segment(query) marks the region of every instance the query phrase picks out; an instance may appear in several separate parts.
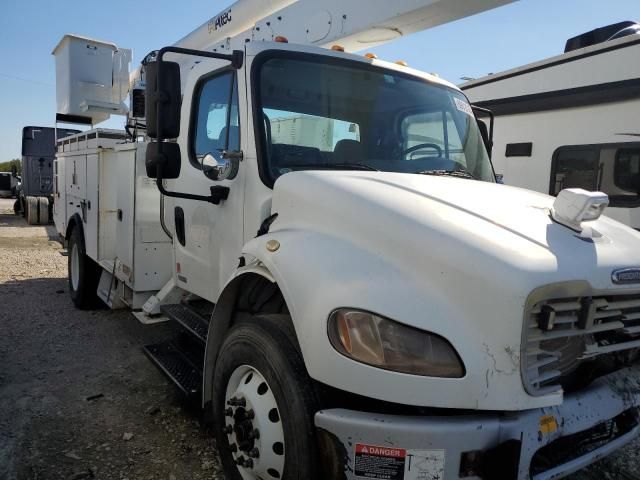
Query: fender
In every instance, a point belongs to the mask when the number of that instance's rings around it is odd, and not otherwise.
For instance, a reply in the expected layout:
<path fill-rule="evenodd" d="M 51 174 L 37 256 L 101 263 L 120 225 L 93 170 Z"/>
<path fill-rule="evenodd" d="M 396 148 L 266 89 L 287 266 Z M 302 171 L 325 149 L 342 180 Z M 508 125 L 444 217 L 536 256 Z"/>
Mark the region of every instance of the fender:
<path fill-rule="evenodd" d="M 275 279 L 264 265 L 256 263 L 235 270 L 219 297 L 210 321 L 205 350 L 204 370 L 203 375 L 202 404 L 206 415 L 210 413 L 209 405 L 212 395 L 212 375 L 220 348 L 232 323 L 233 315 L 240 286 L 245 278 L 249 275 L 258 275 L 275 284 Z"/>
<path fill-rule="evenodd" d="M 500 292 L 479 300 L 472 291 L 461 294 L 455 283 L 455 278 L 447 279 L 439 270 L 430 272 L 402 262 L 397 257 L 407 253 L 396 249 L 372 250 L 334 234 L 308 229 L 284 228 L 252 239 L 243 247 L 243 254 L 249 263 L 246 271 L 238 270 L 221 295 L 210 328 L 206 360 L 208 366 L 203 392 L 211 392 L 210 376 L 218 350 L 230 325 L 239 284 L 243 274 L 259 274 L 277 283 L 287 305 L 308 373 L 315 380 L 338 389 L 380 400 L 408 405 L 447 408 L 519 410 L 557 404 L 563 399 L 561 393 L 532 398 L 523 390 L 518 355 L 522 318 L 504 322 L 513 314 L 513 306 L 504 299 L 497 301 Z M 410 326 L 442 336 L 451 342 L 466 367 L 466 376 L 456 379 L 420 376 L 393 372 L 357 362 L 340 354 L 330 343 L 327 333 L 328 318 L 333 310 L 341 307 L 360 308 Z M 503 336 L 486 336 L 497 322 L 501 325 Z M 210 393 L 203 393 L 203 401 L 209 401 Z M 513 343 L 505 344 L 505 337 Z"/>
<path fill-rule="evenodd" d="M 429 271 L 429 265 L 417 269 L 418 261 L 409 264 L 398 259 L 407 255 L 400 249 L 370 249 L 346 237 L 310 228 L 298 229 L 287 226 L 251 240 L 244 246 L 243 253 L 250 262 L 266 269 L 277 283 L 289 310 L 308 373 L 315 380 L 341 390 L 381 400 L 408 405 L 450 408 L 491 409 L 497 405 L 506 410 L 516 410 L 560 403 L 562 396 L 530 397 L 524 390 L 517 361 L 512 352 L 518 351 L 521 332 L 521 317 L 505 323 L 504 319 L 512 315 L 514 307 L 506 301 L 498 303 L 492 295 L 479 301 L 472 292 L 461 294 L 453 276 L 449 280 L 439 271 Z M 449 340 L 460 356 L 467 370 L 466 376 L 459 379 L 441 378 L 402 374 L 370 366 L 347 358 L 332 347 L 327 334 L 328 318 L 333 310 L 342 307 L 360 308 L 416 328 L 437 334 Z M 492 321 L 501 323 L 504 335 L 494 342 L 485 333 L 493 327 Z M 512 339 L 510 344 L 505 344 L 505 338 Z"/>

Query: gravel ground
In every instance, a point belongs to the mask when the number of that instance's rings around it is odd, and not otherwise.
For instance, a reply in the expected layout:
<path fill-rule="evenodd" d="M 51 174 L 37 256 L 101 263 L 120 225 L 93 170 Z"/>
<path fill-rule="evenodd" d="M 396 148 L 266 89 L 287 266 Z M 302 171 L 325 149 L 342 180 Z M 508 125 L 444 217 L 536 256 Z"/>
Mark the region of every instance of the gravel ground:
<path fill-rule="evenodd" d="M 187 404 L 176 390 L 143 355 L 140 347 L 167 334 L 167 325 L 143 326 L 126 311 L 77 311 L 69 299 L 66 275 L 67 258 L 62 256 L 52 228 L 30 227 L 21 219 L 5 214 L 11 207 L 11 202 L 0 200 L 0 405 L 0 480 L 159 479 L 173 480 L 222 479 L 214 444 L 209 431 L 201 424 L 198 409 Z"/>
<path fill-rule="evenodd" d="M 31 227 L 11 214 L 12 201 L 0 200 L 0 366 L 0 480 L 159 479 L 223 479 L 210 432 L 201 422 L 198 409 L 188 404 L 143 355 L 140 347 L 166 335 L 169 327 L 165 325 L 142 326 L 128 312 L 103 310 L 86 312 L 76 310 L 69 299 L 66 277 L 66 257 L 62 257 L 53 227 Z M 636 442 L 620 452 L 573 476 L 570 480 L 640 479 L 640 442 Z"/>

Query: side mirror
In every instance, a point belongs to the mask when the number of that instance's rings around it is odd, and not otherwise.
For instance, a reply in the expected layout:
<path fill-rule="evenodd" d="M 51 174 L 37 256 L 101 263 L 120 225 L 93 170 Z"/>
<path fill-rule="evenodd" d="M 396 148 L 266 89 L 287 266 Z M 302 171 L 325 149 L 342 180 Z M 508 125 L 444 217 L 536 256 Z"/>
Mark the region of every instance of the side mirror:
<path fill-rule="evenodd" d="M 239 166 L 239 152 L 233 152 L 223 151 L 219 159 L 217 159 L 210 153 L 203 155 L 200 159 L 202 170 L 205 176 L 209 179 L 219 181 L 234 178 L 237 174 Z"/>
<path fill-rule="evenodd" d="M 180 68 L 177 62 L 148 62 L 145 67 L 146 82 L 145 93 L 145 114 L 147 126 L 147 135 L 152 138 L 169 139 L 178 137 L 180 128 L 181 88 Z M 157 89 L 159 83 L 162 90 Z"/>
<path fill-rule="evenodd" d="M 145 163 L 147 176 L 151 178 L 158 178 L 158 169 L 161 169 L 161 179 L 174 179 L 179 177 L 181 165 L 181 154 L 179 144 L 171 142 L 162 142 L 162 153 L 159 152 L 159 142 L 151 142 L 147 144 Z"/>

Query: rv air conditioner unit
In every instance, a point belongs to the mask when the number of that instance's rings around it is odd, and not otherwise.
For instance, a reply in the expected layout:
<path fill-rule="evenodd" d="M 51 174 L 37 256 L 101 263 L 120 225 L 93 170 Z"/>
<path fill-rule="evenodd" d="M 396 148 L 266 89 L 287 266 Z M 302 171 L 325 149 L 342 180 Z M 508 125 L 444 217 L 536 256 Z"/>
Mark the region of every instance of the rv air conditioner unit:
<path fill-rule="evenodd" d="M 83 117 L 95 124 L 108 119 L 111 114 L 127 114 L 127 108 L 123 102 L 127 95 L 129 87 L 129 64 L 131 60 L 131 50 L 118 48 L 116 44 L 74 35 L 65 35 L 52 52 L 56 61 L 56 85 L 57 113 L 66 115 Z"/>

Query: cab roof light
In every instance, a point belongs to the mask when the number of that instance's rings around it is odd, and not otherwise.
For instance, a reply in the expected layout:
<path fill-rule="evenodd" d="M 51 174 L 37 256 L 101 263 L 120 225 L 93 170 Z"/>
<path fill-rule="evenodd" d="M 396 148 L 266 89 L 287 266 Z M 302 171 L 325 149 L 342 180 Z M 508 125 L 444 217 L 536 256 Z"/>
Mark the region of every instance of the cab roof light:
<path fill-rule="evenodd" d="M 378 56 L 376 54 L 372 53 L 367 53 L 363 56 L 369 59 L 378 59 Z"/>
<path fill-rule="evenodd" d="M 408 63 L 406 61 L 402 60 L 398 60 L 394 62 L 394 63 L 401 66 L 406 67 L 408 66 Z"/>
<path fill-rule="evenodd" d="M 274 40 L 275 42 L 282 43 L 288 43 L 288 39 L 286 37 L 282 36 L 276 36 Z"/>
<path fill-rule="evenodd" d="M 337 45 L 333 45 L 331 48 L 331 50 L 340 52 L 344 52 L 345 50 L 343 46 Z"/>

